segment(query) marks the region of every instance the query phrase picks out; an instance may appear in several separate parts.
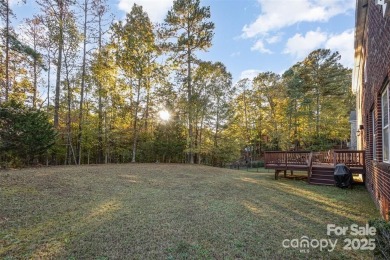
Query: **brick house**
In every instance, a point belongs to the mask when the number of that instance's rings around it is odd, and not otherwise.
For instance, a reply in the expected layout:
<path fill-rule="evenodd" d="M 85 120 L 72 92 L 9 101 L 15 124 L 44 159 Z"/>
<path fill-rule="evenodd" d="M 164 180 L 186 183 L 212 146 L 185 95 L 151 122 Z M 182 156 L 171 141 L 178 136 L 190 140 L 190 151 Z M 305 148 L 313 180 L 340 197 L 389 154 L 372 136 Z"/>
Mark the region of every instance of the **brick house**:
<path fill-rule="evenodd" d="M 357 123 L 357 148 L 366 151 L 366 187 L 380 210 L 381 214 L 385 219 L 389 220 L 390 204 L 390 116 L 389 108 L 390 106 L 390 0 L 356 0 L 355 57 L 355 61 L 353 73 L 353 81 L 352 85 L 357 97 L 356 117 Z"/>

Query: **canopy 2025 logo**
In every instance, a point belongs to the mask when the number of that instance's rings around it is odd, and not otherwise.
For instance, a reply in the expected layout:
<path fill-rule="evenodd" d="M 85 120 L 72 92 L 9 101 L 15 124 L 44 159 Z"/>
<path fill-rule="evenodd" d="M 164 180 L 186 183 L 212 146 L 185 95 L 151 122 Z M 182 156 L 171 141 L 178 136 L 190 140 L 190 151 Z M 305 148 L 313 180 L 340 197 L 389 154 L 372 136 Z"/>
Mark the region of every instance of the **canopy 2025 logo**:
<path fill-rule="evenodd" d="M 356 224 L 352 224 L 351 226 L 338 226 L 334 224 L 328 224 L 327 229 L 326 236 L 335 236 L 337 237 L 350 235 L 350 237 L 343 239 L 341 243 L 344 250 L 374 250 L 376 246 L 375 243 L 375 239 L 371 237 L 376 236 L 376 231 L 375 227 L 371 227 L 367 224 L 364 226 L 360 226 Z M 311 249 L 318 249 L 321 251 L 328 250 L 326 251 L 330 252 L 334 251 L 339 241 L 338 237 L 334 239 L 331 238 L 311 239 L 307 236 L 302 236 L 301 238 L 287 239 L 282 240 L 282 246 L 285 248 L 291 248 L 298 249 L 302 253 L 309 253 Z M 352 236 L 354 238 L 349 238 Z"/>

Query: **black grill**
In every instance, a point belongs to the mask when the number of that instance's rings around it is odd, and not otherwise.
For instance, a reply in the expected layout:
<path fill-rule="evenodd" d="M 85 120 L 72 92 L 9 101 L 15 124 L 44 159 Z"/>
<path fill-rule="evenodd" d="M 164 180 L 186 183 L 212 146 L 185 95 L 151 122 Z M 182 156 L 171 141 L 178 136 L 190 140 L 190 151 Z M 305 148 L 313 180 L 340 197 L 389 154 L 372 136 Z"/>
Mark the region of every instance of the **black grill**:
<path fill-rule="evenodd" d="M 334 177 L 336 184 L 337 187 L 344 188 L 351 187 L 352 183 L 352 175 L 350 169 L 344 164 L 337 164 L 335 168 L 334 175 Z"/>

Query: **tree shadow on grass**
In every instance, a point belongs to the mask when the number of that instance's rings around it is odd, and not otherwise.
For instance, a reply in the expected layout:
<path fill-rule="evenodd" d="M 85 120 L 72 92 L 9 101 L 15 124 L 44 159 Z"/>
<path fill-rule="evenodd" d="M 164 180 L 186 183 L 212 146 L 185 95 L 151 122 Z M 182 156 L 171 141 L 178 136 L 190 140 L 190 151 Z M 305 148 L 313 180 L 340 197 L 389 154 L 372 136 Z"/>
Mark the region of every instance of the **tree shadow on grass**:
<path fill-rule="evenodd" d="M 135 259 L 156 258 L 172 259 L 229 258 L 245 259 L 302 257 L 298 252 L 282 249 L 281 240 L 303 235 L 322 236 L 326 233 L 326 224 L 334 221 L 343 225 L 348 225 L 352 222 L 364 223 L 366 217 L 372 215 L 373 210 L 348 204 L 351 198 L 361 199 L 369 195 L 359 190 L 355 194 L 327 187 L 314 187 L 298 181 L 284 180 L 278 181 L 272 180 L 272 174 L 258 175 L 254 173 L 218 170 L 224 174 L 207 174 L 210 168 L 203 167 L 200 174 L 186 174 L 185 178 L 178 178 L 186 167 L 176 165 L 173 170 L 165 166 L 154 174 L 147 166 L 141 166 L 149 172 L 135 173 L 121 165 L 119 173 L 107 174 L 96 174 L 97 167 L 90 171 L 86 167 L 80 175 L 74 176 L 69 172 L 50 177 L 43 175 L 17 183 L 23 187 L 34 188 L 38 194 L 31 198 L 25 196 L 17 197 L 17 204 L 12 204 L 16 196 L 8 196 L 4 203 L 9 206 L 19 205 L 18 212 L 11 212 L 15 218 L 18 214 L 27 215 L 12 225 L 5 223 L 0 239 L 5 242 L 0 249 L 0 256 L 35 258 L 116 259 L 131 258 Z M 315 252 L 311 256 L 322 258 L 333 255 Z M 355 255 L 339 251 L 339 253 L 347 258 Z"/>

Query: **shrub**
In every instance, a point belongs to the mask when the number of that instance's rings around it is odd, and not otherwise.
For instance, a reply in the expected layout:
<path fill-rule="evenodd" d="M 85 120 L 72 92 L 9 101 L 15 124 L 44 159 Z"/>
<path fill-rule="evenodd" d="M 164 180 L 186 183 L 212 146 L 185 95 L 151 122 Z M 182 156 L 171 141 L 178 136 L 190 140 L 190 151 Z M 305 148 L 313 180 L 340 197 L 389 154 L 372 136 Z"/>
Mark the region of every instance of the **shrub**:
<path fill-rule="evenodd" d="M 385 220 L 379 219 L 374 219 L 369 221 L 369 225 L 375 227 L 376 229 L 376 234 L 375 238 L 376 246 L 374 253 L 377 256 L 384 259 L 390 259 L 390 222 L 386 222 Z"/>
<path fill-rule="evenodd" d="M 31 108 L 25 107 L 21 104 L 12 101 L 0 105 L 0 154 L 3 162 L 8 162 L 8 164 L 20 166 L 21 162 L 27 164 L 37 156 L 44 154 L 55 142 L 56 133 L 44 112 Z"/>
<path fill-rule="evenodd" d="M 255 161 L 251 163 L 251 167 L 254 168 L 259 168 L 264 167 L 264 162 L 262 161 Z"/>

